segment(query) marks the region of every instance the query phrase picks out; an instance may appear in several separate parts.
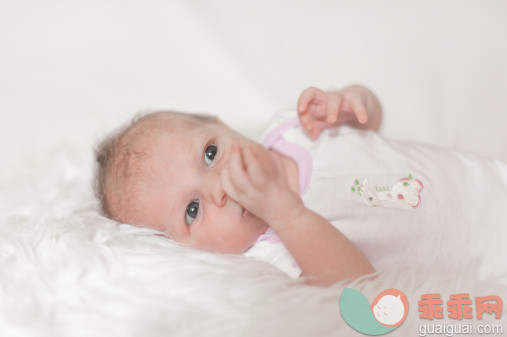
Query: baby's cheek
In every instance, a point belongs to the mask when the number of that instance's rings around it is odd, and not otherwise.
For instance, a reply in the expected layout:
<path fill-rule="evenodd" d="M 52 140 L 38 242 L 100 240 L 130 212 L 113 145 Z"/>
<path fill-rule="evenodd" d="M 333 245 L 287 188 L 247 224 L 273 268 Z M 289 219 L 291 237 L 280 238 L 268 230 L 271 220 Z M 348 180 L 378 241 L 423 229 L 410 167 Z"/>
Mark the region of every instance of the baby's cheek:
<path fill-rule="evenodd" d="M 253 243 L 256 240 L 244 233 L 236 232 L 232 232 L 224 228 L 220 229 L 215 229 L 213 232 L 199 233 L 199 237 L 194 240 L 194 244 L 191 246 L 197 249 L 226 254 L 239 254 L 245 252 Z"/>
<path fill-rule="evenodd" d="M 248 250 L 256 242 L 257 238 L 261 235 L 266 231 L 268 227 L 267 225 L 263 226 L 259 223 L 257 226 L 249 228 L 243 224 L 240 225 L 239 231 L 235 231 L 230 234 L 227 240 L 229 249 L 231 253 L 239 254 L 244 252 Z"/>
<path fill-rule="evenodd" d="M 227 246 L 228 246 L 229 253 L 238 254 L 240 254 L 244 252 L 250 248 L 253 244 L 257 238 L 256 236 L 249 235 L 245 233 L 238 233 L 234 235 L 233 235 L 228 238 Z"/>

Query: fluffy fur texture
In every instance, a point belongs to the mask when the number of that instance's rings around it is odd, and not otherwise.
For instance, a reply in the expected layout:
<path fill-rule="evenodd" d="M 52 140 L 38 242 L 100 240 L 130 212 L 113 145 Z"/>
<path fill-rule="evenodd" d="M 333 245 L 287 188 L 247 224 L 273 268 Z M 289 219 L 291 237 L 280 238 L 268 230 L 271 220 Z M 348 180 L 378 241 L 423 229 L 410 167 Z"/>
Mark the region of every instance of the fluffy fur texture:
<path fill-rule="evenodd" d="M 478 280 L 467 270 L 451 274 L 437 267 L 425 271 L 417 267 L 379 271 L 376 276 L 341 283 L 328 288 L 311 287 L 290 279 L 270 265 L 240 256 L 219 255 L 188 249 L 150 230 L 117 223 L 101 216 L 91 187 L 92 157 L 60 153 L 43 166 L 33 169 L 39 171 L 36 178 L 14 184 L 0 193 L 0 336 L 152 336 L 364 336 L 348 326 L 341 317 L 339 309 L 340 294 L 344 287 L 352 287 L 361 291 L 370 302 L 385 288 L 398 288 L 408 296 L 409 311 L 406 321 L 388 336 L 417 336 L 420 324 L 487 324 L 488 320 L 478 321 L 468 321 L 451 321 L 446 318 L 436 321 L 419 320 L 418 303 L 422 294 L 439 292 L 446 303 L 450 294 L 469 292 L 471 296 L 499 295 L 507 302 L 507 292 L 501 286 Z M 491 323 L 506 325 L 504 317 L 500 322 L 494 319 Z"/>

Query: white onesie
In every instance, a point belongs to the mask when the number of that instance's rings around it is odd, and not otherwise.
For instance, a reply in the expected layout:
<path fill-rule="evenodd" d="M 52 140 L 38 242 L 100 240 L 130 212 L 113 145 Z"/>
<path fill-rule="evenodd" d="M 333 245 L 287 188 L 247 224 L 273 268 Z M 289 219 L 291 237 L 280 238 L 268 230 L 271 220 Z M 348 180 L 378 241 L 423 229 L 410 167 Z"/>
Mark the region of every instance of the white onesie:
<path fill-rule="evenodd" d="M 507 254 L 507 162 L 485 159 L 478 156 L 412 142 L 402 142 L 386 140 L 373 131 L 361 131 L 348 126 L 342 126 L 324 131 L 317 140 L 312 141 L 298 122 L 296 111 L 276 114 L 265 133 L 264 144 L 296 160 L 299 170 L 300 195 L 306 207 L 325 217 L 364 252 L 376 270 L 407 265 L 434 267 L 449 271 L 466 267 L 475 260 L 480 264 L 479 276 L 483 278 L 495 278 L 507 283 L 507 265 L 504 261 Z M 302 272 L 271 228 L 267 230 L 245 254 L 266 260 L 296 279 Z"/>

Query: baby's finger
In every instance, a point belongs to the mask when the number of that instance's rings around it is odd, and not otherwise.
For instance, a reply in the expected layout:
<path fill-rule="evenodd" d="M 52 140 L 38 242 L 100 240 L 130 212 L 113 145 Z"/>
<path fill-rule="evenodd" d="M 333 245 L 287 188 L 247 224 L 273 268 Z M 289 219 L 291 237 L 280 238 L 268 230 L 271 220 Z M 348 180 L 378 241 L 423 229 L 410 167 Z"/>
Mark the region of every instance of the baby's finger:
<path fill-rule="evenodd" d="M 223 189 L 227 195 L 229 197 L 237 202 L 239 202 L 239 198 L 238 194 L 235 189 L 231 180 L 230 175 L 229 169 L 226 167 L 221 171 L 220 178 L 221 184 Z"/>
<path fill-rule="evenodd" d="M 326 120 L 326 112 L 324 107 L 316 105 L 312 102 L 307 108 L 306 112 L 299 116 L 304 119 L 303 126 L 308 132 L 310 132 L 317 127 L 319 123 Z"/>
<path fill-rule="evenodd" d="M 309 87 L 302 92 L 298 100 L 297 107 L 298 113 L 300 114 L 304 113 L 307 109 L 309 104 L 314 98 L 318 93 L 322 92 L 323 91 L 319 89 L 314 87 Z"/>
<path fill-rule="evenodd" d="M 299 114 L 299 120 L 301 124 L 305 129 L 309 129 L 311 125 L 310 115 L 307 113 L 303 113 L 305 114 Z"/>
<path fill-rule="evenodd" d="M 337 93 L 329 93 L 329 98 L 327 106 L 327 120 L 326 118 L 327 123 L 332 124 L 336 122 L 337 121 L 339 112 L 343 98 L 341 94 Z"/>
<path fill-rule="evenodd" d="M 266 181 L 266 176 L 261 166 L 259 159 L 255 155 L 250 147 L 246 146 L 243 152 L 246 169 L 248 175 L 250 179 L 254 186 L 258 187 L 263 185 Z"/>
<path fill-rule="evenodd" d="M 368 121 L 368 117 L 366 109 L 364 104 L 361 98 L 356 96 L 356 97 L 351 98 L 351 105 L 354 112 L 358 121 L 362 124 L 364 124 Z"/>
<path fill-rule="evenodd" d="M 229 169 L 230 179 L 234 188 L 238 194 L 243 193 L 248 190 L 249 184 L 249 179 L 245 171 L 245 169 L 239 146 L 233 145 L 229 162 Z"/>
<path fill-rule="evenodd" d="M 320 135 L 321 133 L 321 129 L 319 128 L 315 128 L 310 131 L 310 138 L 313 140 L 317 139 Z"/>

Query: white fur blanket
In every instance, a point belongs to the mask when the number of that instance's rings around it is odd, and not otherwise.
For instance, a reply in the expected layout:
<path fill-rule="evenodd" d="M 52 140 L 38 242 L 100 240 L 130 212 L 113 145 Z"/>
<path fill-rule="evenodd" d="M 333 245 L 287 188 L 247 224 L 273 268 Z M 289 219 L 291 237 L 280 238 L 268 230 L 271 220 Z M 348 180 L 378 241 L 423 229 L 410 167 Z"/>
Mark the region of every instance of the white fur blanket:
<path fill-rule="evenodd" d="M 91 187 L 91 157 L 63 152 L 55 156 L 42 166 L 33 168 L 37 178 L 14 183 L 0 193 L 0 336 L 230 336 L 364 336 L 345 324 L 339 310 L 340 293 L 345 286 L 360 290 L 371 301 L 381 291 L 388 288 L 399 288 L 409 298 L 409 310 L 406 321 L 388 336 L 417 336 L 422 324 L 503 324 L 506 329 L 504 314 L 501 320 L 477 320 L 474 312 L 474 319 L 463 322 L 444 319 L 432 321 L 419 319 L 418 302 L 422 294 L 439 292 L 445 304 L 450 294 L 469 293 L 471 298 L 476 296 L 497 295 L 507 301 L 507 292 L 498 285 L 478 280 L 468 271 L 450 274 L 436 266 L 432 270 L 410 269 L 379 270 L 377 277 L 341 283 L 329 288 L 307 286 L 290 279 L 270 265 L 240 256 L 217 255 L 185 248 L 149 230 L 116 223 L 99 216 Z"/>

